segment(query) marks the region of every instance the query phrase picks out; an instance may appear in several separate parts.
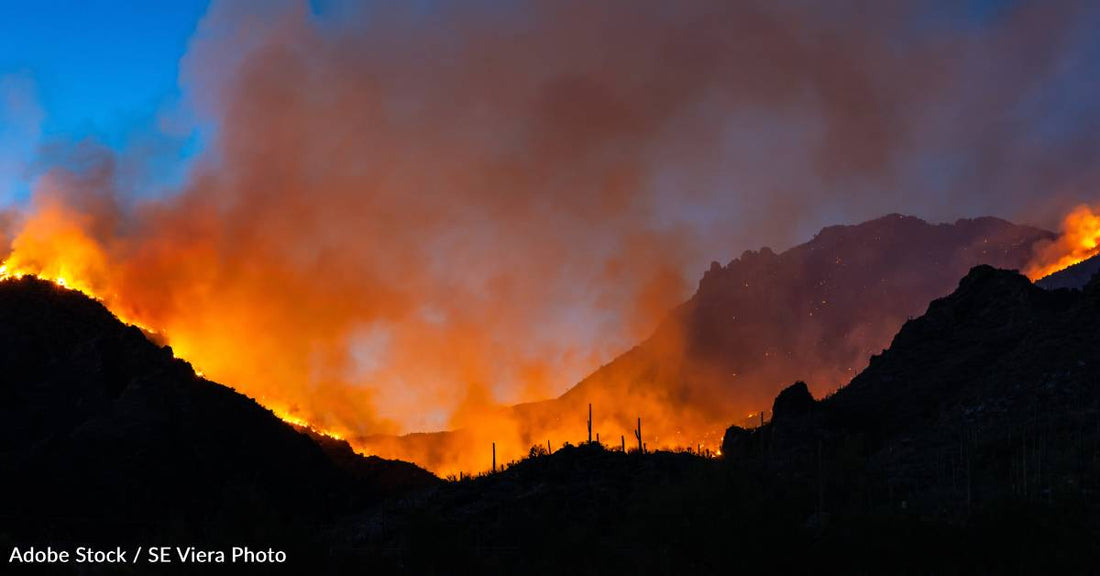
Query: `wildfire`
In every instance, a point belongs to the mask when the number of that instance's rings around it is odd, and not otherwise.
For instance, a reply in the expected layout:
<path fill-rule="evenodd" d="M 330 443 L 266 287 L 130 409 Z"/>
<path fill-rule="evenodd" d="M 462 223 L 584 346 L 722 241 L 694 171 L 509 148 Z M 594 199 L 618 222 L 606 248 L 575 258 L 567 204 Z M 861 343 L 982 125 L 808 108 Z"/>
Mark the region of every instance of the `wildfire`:
<path fill-rule="evenodd" d="M 459 431 L 445 437 L 429 434 L 398 437 L 399 429 L 371 416 L 369 395 L 356 395 L 360 381 L 346 380 L 344 352 L 354 331 L 340 307 L 360 298 L 357 285 L 325 298 L 304 298 L 325 284 L 284 266 L 286 259 L 272 259 L 237 268 L 220 267 L 226 261 L 202 237 L 189 233 L 175 237 L 153 236 L 131 245 L 128 238 L 95 237 L 96 223 L 81 213 L 45 197 L 17 232 L 6 260 L 0 263 L 0 279 L 33 276 L 99 300 L 124 323 L 134 325 L 171 346 L 174 354 L 192 364 L 198 376 L 221 382 L 252 398 L 289 424 L 348 442 L 357 452 L 413 461 L 439 474 L 487 470 L 492 463 L 492 446 L 501 460 L 521 458 L 534 446 L 584 442 L 586 406 L 590 401 L 596 406 L 592 429 L 609 446 L 632 445 L 637 417 L 644 417 L 643 442 L 651 450 L 692 448 L 702 453 L 719 451 L 725 416 L 675 404 L 676 400 L 660 393 L 638 395 L 626 386 L 610 385 L 603 394 L 560 404 L 553 412 L 527 418 L 476 393 L 462 402 L 447 427 Z M 1100 253 L 1100 214 L 1083 205 L 1066 216 L 1061 237 L 1038 248 L 1026 274 L 1034 280 Z M 440 372 L 417 373 L 423 364 L 416 359 L 394 365 L 392 374 L 423 379 Z M 438 343 L 466 342 L 480 330 L 450 332 L 454 337 Z M 616 376 L 617 381 L 651 377 L 640 366 L 635 372 Z M 746 427 L 761 424 L 761 412 L 747 412 Z M 472 383 L 486 376 L 475 368 L 467 375 Z M 412 413 L 426 407 L 411 403 L 400 408 Z"/>
<path fill-rule="evenodd" d="M 99 296 L 85 283 L 73 280 L 63 274 L 53 275 L 47 273 L 34 271 L 30 269 L 19 267 L 14 267 L 3 261 L 0 265 L 0 281 L 30 276 L 53 283 L 63 288 L 80 292 L 107 305 L 103 298 Z M 137 327 L 147 334 L 158 335 L 158 331 L 134 319 L 126 317 L 112 310 L 116 317 L 123 323 Z M 200 376 L 204 376 L 200 371 L 195 371 Z"/>
<path fill-rule="evenodd" d="M 189 362 L 199 378 L 211 377 L 229 384 L 267 408 L 277 417 L 291 425 L 340 440 L 347 440 L 357 452 L 415 461 L 441 474 L 489 468 L 488 462 L 465 457 L 471 445 L 499 444 L 501 458 L 524 455 L 530 446 L 519 439 L 513 423 L 506 418 L 481 419 L 474 433 L 459 434 L 445 452 L 454 456 L 456 460 L 432 464 L 422 453 L 430 450 L 411 449 L 408 445 L 368 444 L 356 436 L 353 431 L 326 426 L 290 406 L 280 389 L 249 388 L 233 365 L 241 364 L 238 345 L 241 335 L 232 333 L 232 315 L 225 315 L 224 340 L 215 341 L 215 334 L 205 331 L 199 332 L 169 316 L 166 322 L 145 306 L 135 306 L 125 285 L 121 283 L 104 248 L 85 233 L 82 217 L 59 204 L 46 203 L 29 219 L 14 240 L 6 260 L 0 262 L 0 280 L 34 277 L 83 294 L 102 303 L 121 321 L 158 337 L 171 346 L 174 355 Z M 555 440 L 570 438 L 572 430 L 547 430 Z M 255 357 L 246 366 L 260 374 Z M 663 447 L 654 437 L 650 445 L 655 448 Z M 631 431 L 624 429 L 621 433 L 628 436 Z M 210 345 L 213 340 L 222 345 Z"/>
<path fill-rule="evenodd" d="M 1032 262 L 1025 271 L 1026 275 L 1034 281 L 1069 267 L 1094 256 L 1100 252 L 1100 215 L 1086 205 L 1080 205 L 1073 210 L 1064 218 L 1062 235 L 1056 240 L 1040 248 Z"/>
<path fill-rule="evenodd" d="M 83 210 L 47 193 L 40 196 L 13 238 L 6 259 L 0 262 L 0 279 L 32 276 L 97 299 L 122 322 L 136 326 L 171 347 L 173 355 L 192 364 L 197 376 L 226 384 L 272 411 L 274 415 L 291 425 L 348 442 L 356 452 L 415 462 L 441 475 L 485 471 L 491 466 L 493 445 L 501 461 L 523 458 L 534 445 L 581 443 L 585 437 L 584 409 L 565 406 L 539 418 L 524 418 L 486 396 L 470 395 L 446 426 L 458 432 L 446 436 L 414 435 L 412 440 L 397 436 L 398 428 L 371 415 L 369 395 L 354 395 L 367 380 L 349 380 L 340 352 L 349 348 L 348 334 L 354 333 L 341 310 L 362 298 L 359 289 L 348 289 L 336 297 L 314 300 L 311 308 L 302 307 L 308 295 L 326 284 L 284 266 L 286 259 L 265 259 L 262 266 L 226 267 L 224 256 L 212 251 L 206 237 L 189 232 L 177 238 L 154 235 L 140 240 L 101 234 L 101 223 Z M 630 405 L 623 405 L 623 393 L 584 399 L 595 403 L 594 432 L 603 434 L 606 446 L 618 447 L 633 438 L 637 416 L 645 419 L 642 442 L 651 450 L 688 449 L 714 453 L 725 424 L 680 412 L 666 396 L 630 396 Z M 393 368 L 402 378 L 423 368 L 418 360 Z M 478 331 L 459 331 L 449 341 L 466 341 Z M 474 367 L 468 380 L 475 383 L 485 375 Z M 405 406 L 410 413 L 425 406 Z"/>
<path fill-rule="evenodd" d="M 91 283 L 82 278 L 67 275 L 65 267 L 56 267 L 52 273 L 45 268 L 36 269 L 35 267 L 24 264 L 12 264 L 8 261 L 0 262 L 0 281 L 28 276 L 51 282 L 63 288 L 80 292 L 89 297 L 103 303 L 111 310 L 110 303 L 94 290 Z M 343 440 L 344 436 L 337 432 L 320 427 L 301 417 L 293 414 L 289 410 L 271 409 L 273 415 L 288 423 L 339 440 Z M 135 326 L 148 334 L 160 334 L 156 330 L 130 318 L 125 317 L 112 310 L 122 323 Z M 205 377 L 204 371 L 196 368 L 194 373 L 201 378 Z"/>
<path fill-rule="evenodd" d="M 342 434 L 316 426 L 307 420 L 285 411 L 272 409 L 272 413 L 283 421 L 300 428 L 304 428 L 316 433 L 338 440 L 346 440 Z"/>

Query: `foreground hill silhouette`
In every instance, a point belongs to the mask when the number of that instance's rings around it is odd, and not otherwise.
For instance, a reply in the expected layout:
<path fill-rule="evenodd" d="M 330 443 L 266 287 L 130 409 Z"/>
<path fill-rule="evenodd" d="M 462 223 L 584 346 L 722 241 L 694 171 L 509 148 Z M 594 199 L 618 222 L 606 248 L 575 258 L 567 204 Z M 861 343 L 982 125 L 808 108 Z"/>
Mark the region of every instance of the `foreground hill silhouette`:
<path fill-rule="evenodd" d="M 1095 574 L 1100 560 L 1100 362 L 1100 280 L 1079 291 L 1046 291 L 1016 273 L 982 266 L 969 271 L 952 294 L 932 303 L 925 314 L 905 324 L 886 351 L 836 394 L 818 401 L 801 381 L 785 389 L 773 401 L 773 421 L 752 431 L 734 426 L 727 431 L 721 460 L 680 453 L 625 454 L 599 445 L 568 446 L 550 455 L 535 447 L 530 457 L 500 473 L 451 484 L 416 501 L 389 503 L 337 526 L 332 543 L 351 562 L 368 560 L 407 573 L 611 573 L 722 574 L 734 572 L 884 574 Z"/>
<path fill-rule="evenodd" d="M 934 301 L 924 315 L 905 324 L 888 350 L 872 359 L 869 367 L 833 396 L 814 402 L 800 385 L 788 389 L 777 399 L 775 419 L 768 425 L 751 432 L 734 426 L 727 431 L 723 449 L 730 460 L 757 463 L 776 473 L 815 476 L 818 450 L 827 462 L 851 460 L 852 468 L 830 465 L 830 474 L 852 474 L 836 481 L 848 487 L 840 494 L 875 505 L 901 503 L 927 514 L 958 518 L 974 507 L 1016 497 L 1050 503 L 1096 494 L 1100 460 L 1100 333 L 1100 281 L 1093 281 L 1080 291 L 1040 289 L 1019 274 L 983 266 L 970 271 L 951 296 Z M 798 398 L 782 405 L 783 396 Z"/>
<path fill-rule="evenodd" d="M 0 543 L 44 546 L 101 539 L 112 545 L 140 537 L 147 546 L 157 537 L 167 545 L 226 540 L 235 543 L 294 540 L 291 536 L 336 513 L 439 482 L 432 475 L 410 464 L 355 456 L 345 444 L 328 438 L 322 443 L 284 423 L 251 400 L 227 388 L 198 377 L 187 362 L 174 358 L 170 349 L 153 344 L 138 328 L 123 325 L 98 302 L 47 282 L 28 277 L 0 282 L 0 476 L 5 479 L 0 495 Z"/>

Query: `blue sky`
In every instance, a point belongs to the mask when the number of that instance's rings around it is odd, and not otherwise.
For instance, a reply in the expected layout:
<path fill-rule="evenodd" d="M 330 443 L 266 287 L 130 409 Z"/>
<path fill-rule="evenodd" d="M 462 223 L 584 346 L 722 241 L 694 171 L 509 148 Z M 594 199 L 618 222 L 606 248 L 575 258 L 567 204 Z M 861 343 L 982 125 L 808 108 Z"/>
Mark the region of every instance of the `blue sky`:
<path fill-rule="evenodd" d="M 181 97 L 178 81 L 178 62 L 187 49 L 187 42 L 206 9 L 208 0 L 177 0 L 170 2 L 141 2 L 110 0 L 40 0 L 33 2 L 0 0 L 0 203 L 25 200 L 34 172 L 32 164 L 40 146 L 54 140 L 82 140 L 90 138 L 120 152 L 150 134 L 159 117 L 177 107 Z M 183 134 L 168 153 L 180 160 L 196 151 L 195 134 Z M 168 179 L 174 176 L 175 169 L 160 175 Z"/>
<path fill-rule="evenodd" d="M 189 162 L 204 147 L 203 134 L 194 124 L 187 107 L 185 88 L 179 84 L 179 63 L 199 22 L 209 7 L 210 0 L 170 0 L 156 1 L 112 0 L 0 0 L 0 207 L 27 201 L 36 175 L 42 171 L 42 150 L 52 142 L 67 143 L 91 141 L 123 154 L 141 148 L 141 186 L 156 190 L 180 184 Z M 309 0 L 313 13 L 338 16 L 357 4 L 346 0 Z M 172 125 L 172 130 L 163 130 L 166 118 Z"/>

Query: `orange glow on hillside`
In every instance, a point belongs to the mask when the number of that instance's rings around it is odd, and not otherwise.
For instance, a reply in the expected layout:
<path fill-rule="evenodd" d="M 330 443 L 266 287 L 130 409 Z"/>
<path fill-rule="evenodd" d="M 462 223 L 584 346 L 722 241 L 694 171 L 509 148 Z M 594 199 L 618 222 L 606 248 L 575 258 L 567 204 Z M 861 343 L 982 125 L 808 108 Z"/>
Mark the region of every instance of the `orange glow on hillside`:
<path fill-rule="evenodd" d="M 87 220 L 57 202 L 47 200 L 24 225 L 19 235 L 13 240 L 10 254 L 0 265 L 0 280 L 30 276 L 49 281 L 68 289 L 78 291 L 104 304 L 124 323 L 138 327 L 146 333 L 166 337 L 176 357 L 189 361 L 194 366 L 197 376 L 205 378 L 205 372 L 198 368 L 201 354 L 193 353 L 185 334 L 178 338 L 173 337 L 129 307 L 110 282 L 108 259 L 100 245 L 86 234 Z M 341 433 L 315 424 L 285 409 L 269 407 L 277 417 L 291 424 L 339 439 L 344 439 Z"/>
<path fill-rule="evenodd" d="M 29 276 L 52 282 L 63 288 L 78 291 L 94 299 L 104 302 L 102 298 L 92 290 L 85 277 L 72 275 L 69 271 L 75 268 L 56 267 L 53 274 L 45 270 L 38 272 L 34 271 L 35 267 L 20 265 L 17 260 L 15 264 L 4 263 L 0 264 L 0 281 Z M 344 439 L 342 434 L 316 426 L 309 421 L 286 410 L 270 408 L 274 415 L 280 419 L 297 427 L 306 428 L 318 433 L 340 440 Z M 137 327 L 147 334 L 153 334 L 160 335 L 157 331 L 131 319 L 116 315 L 121 322 Z M 195 375 L 200 378 L 205 378 L 205 373 L 195 367 Z M 78 239 L 75 243 L 76 246 L 88 246 Z M 176 354 L 178 358 L 188 360 L 188 358 Z"/>
<path fill-rule="evenodd" d="M 124 323 L 134 325 L 171 347 L 174 355 L 191 363 L 197 376 L 231 386 L 271 410 L 277 417 L 293 425 L 349 442 L 359 452 L 415 462 L 441 475 L 482 472 L 491 466 L 491 447 L 495 443 L 500 464 L 521 459 L 535 446 L 558 449 L 565 443 L 579 444 L 586 441 L 586 403 L 594 403 L 593 437 L 610 449 L 637 449 L 634 427 L 637 417 L 643 417 L 643 442 L 648 450 L 687 449 L 717 454 L 726 422 L 691 410 L 660 390 L 642 394 L 621 389 L 563 403 L 552 411 L 523 415 L 494 401 L 486 388 L 476 384 L 481 367 L 471 365 L 467 391 L 447 425 L 454 434 L 398 436 L 394 425 L 374 417 L 369 399 L 352 397 L 343 383 L 329 385 L 317 366 L 340 365 L 340 359 L 313 355 L 341 347 L 340 301 L 300 312 L 284 321 L 272 321 L 272 315 L 295 309 L 293 302 L 300 292 L 325 285 L 306 275 L 300 288 L 289 284 L 288 271 L 272 267 L 257 269 L 254 277 L 223 284 L 220 290 L 216 258 L 208 252 L 203 238 L 167 245 L 139 246 L 136 256 L 118 257 L 135 247 L 97 241 L 92 232 L 97 222 L 45 193 L 23 221 L 0 268 L 0 279 L 34 276 L 83 293 L 101 302 Z M 289 342 L 313 321 L 318 350 L 300 349 Z M 543 389 L 544 371 L 534 366 L 528 373 L 531 389 Z M 470 331 L 454 334 L 455 343 L 478 332 L 479 326 L 470 326 Z M 394 370 L 416 370 L 416 364 L 399 364 Z M 432 407 L 409 406 L 410 411 Z"/>
<path fill-rule="evenodd" d="M 1056 240 L 1040 248 L 1030 266 L 1025 270 L 1025 274 L 1034 281 L 1064 269 L 1094 256 L 1100 251 L 1100 215 L 1086 205 L 1080 205 L 1073 210 L 1064 218 L 1061 236 Z"/>

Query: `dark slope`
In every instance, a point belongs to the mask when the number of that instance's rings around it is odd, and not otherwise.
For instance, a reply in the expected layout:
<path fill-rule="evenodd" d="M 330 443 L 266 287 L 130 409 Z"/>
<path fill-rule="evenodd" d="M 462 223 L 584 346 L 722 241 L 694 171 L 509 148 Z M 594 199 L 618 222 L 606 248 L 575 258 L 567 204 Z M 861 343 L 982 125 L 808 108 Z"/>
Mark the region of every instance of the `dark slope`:
<path fill-rule="evenodd" d="M 1082 291 L 1043 291 L 1018 274 L 983 266 L 972 269 L 952 295 L 932 302 L 924 316 L 906 323 L 886 352 L 873 358 L 868 368 L 833 396 L 815 404 L 802 416 L 780 419 L 752 434 L 732 428 L 727 435 L 726 452 L 733 458 L 753 456 L 751 440 L 767 451 L 769 466 L 799 468 L 821 439 L 830 447 L 847 446 L 849 456 L 867 464 L 865 480 L 872 482 L 862 496 L 873 500 L 888 495 L 936 513 L 957 514 L 970 505 L 1015 495 L 1056 497 L 1060 490 L 1096 490 L 1097 452 L 1100 433 L 1100 283 L 1092 283 Z"/>
<path fill-rule="evenodd" d="M 348 569 L 368 567 L 372 573 L 437 574 L 692 574 L 730 573 L 725 567 L 755 565 L 754 559 L 735 564 L 730 561 L 740 552 L 733 542 L 759 542 L 762 501 L 757 497 L 738 498 L 720 461 L 681 453 L 625 454 L 596 445 L 566 446 L 549 455 L 539 452 L 501 472 L 450 483 L 419 500 L 395 501 L 336 526 L 330 535 L 332 549 Z M 777 521 L 766 536 L 779 537 Z M 797 530 L 789 536 L 798 540 Z"/>
<path fill-rule="evenodd" d="M 786 388 L 775 399 L 773 421 L 755 430 L 729 428 L 721 460 L 680 453 L 624 454 L 598 446 L 566 447 L 549 456 L 540 452 L 500 473 L 447 485 L 415 501 L 395 502 L 339 525 L 331 534 L 333 550 L 351 563 L 366 562 L 404 573 L 646 574 L 811 573 L 878 574 L 1095 574 L 1100 557 L 1100 371 L 1100 280 L 1080 292 L 1042 290 L 1017 273 L 976 266 L 949 296 L 933 302 L 922 317 L 906 322 L 889 347 L 844 389 L 818 402 L 802 382 Z"/>
<path fill-rule="evenodd" d="M 1040 279 L 1035 283 L 1040 287 L 1048 289 L 1057 289 L 1061 288 L 1082 289 L 1100 270 L 1100 256 L 1095 256 Z"/>
<path fill-rule="evenodd" d="M 348 477 L 358 485 L 370 487 L 372 501 L 381 498 L 397 497 L 413 491 L 439 485 L 441 481 L 433 475 L 412 463 L 396 460 L 389 460 L 374 456 L 364 456 L 355 452 L 347 441 L 322 434 L 307 428 L 300 430 L 312 438 L 333 463 Z"/>
<path fill-rule="evenodd" d="M 391 494 L 435 484 L 435 477 L 411 465 L 357 457 L 333 441 L 326 450 L 249 399 L 229 389 L 196 376 L 188 364 L 173 357 L 170 349 L 153 345 L 138 328 L 124 326 L 100 304 L 80 294 L 31 278 L 0 281 L 0 474 L 6 479 L 0 498 L 0 535 L 43 545 L 60 540 L 160 535 L 176 539 L 269 538 L 292 526 L 303 526 Z M 48 535 L 49 542 L 35 541 Z"/>

